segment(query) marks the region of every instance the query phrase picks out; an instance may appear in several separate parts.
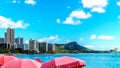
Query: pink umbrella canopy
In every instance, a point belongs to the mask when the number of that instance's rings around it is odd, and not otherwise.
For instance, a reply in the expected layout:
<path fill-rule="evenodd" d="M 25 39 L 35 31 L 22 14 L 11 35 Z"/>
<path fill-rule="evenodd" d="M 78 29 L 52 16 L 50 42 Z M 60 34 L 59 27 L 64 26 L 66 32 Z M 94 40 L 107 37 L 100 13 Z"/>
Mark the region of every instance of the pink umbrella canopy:
<path fill-rule="evenodd" d="M 17 59 L 16 57 L 12 56 L 0 56 L 0 66 L 12 60 Z"/>
<path fill-rule="evenodd" d="M 13 60 L 7 63 L 0 67 L 3 68 L 40 68 L 41 66 L 42 65 L 38 62 L 34 60 L 26 59 L 15 59 L 17 60 Z"/>
<path fill-rule="evenodd" d="M 42 64 L 41 68 L 81 68 L 86 65 L 85 61 L 74 58 L 65 56 L 66 57 L 56 58 L 54 59 L 43 64 Z"/>

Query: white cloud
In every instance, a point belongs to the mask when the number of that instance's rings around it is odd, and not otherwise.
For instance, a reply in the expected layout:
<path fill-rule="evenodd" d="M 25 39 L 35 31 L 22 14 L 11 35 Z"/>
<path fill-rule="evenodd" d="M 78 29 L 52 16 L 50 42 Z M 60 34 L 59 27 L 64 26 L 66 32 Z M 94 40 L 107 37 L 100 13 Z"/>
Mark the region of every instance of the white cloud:
<path fill-rule="evenodd" d="M 20 1 L 21 0 L 13 0 L 12 3 L 18 3 L 19 5 Z"/>
<path fill-rule="evenodd" d="M 92 45 L 85 45 L 86 48 L 91 49 L 93 49 L 96 48 Z"/>
<path fill-rule="evenodd" d="M 75 20 L 77 21 L 73 20 L 73 18 L 71 17 L 67 17 L 65 21 L 63 21 L 64 24 L 77 25 L 81 23 L 79 20 Z"/>
<path fill-rule="evenodd" d="M 57 35 L 56 36 L 52 36 L 39 39 L 39 42 L 48 42 L 55 41 L 59 41 L 59 39 Z"/>
<path fill-rule="evenodd" d="M 117 2 L 117 5 L 120 6 L 120 2 Z"/>
<path fill-rule="evenodd" d="M 82 0 L 82 3 L 84 8 L 88 8 L 91 9 L 92 12 L 96 12 L 103 13 L 105 12 L 105 8 L 108 4 L 108 1 L 106 0 Z"/>
<path fill-rule="evenodd" d="M 12 3 L 16 3 L 16 0 L 13 0 Z"/>
<path fill-rule="evenodd" d="M 100 35 L 98 38 L 98 39 L 103 40 L 112 40 L 116 38 L 112 36 L 110 36 Z"/>
<path fill-rule="evenodd" d="M 25 0 L 26 5 L 27 4 L 34 5 L 36 4 L 36 1 L 34 0 Z"/>
<path fill-rule="evenodd" d="M 83 7 L 88 8 L 100 7 L 104 7 L 108 4 L 107 0 L 82 0 L 83 6 Z"/>
<path fill-rule="evenodd" d="M 103 40 L 112 40 L 116 38 L 112 36 L 101 35 L 99 36 L 93 35 L 91 35 L 90 39 L 92 40 L 96 39 Z"/>
<path fill-rule="evenodd" d="M 91 14 L 90 13 L 86 13 L 83 11 L 72 11 L 72 14 L 71 12 L 70 17 L 81 19 L 85 19 L 91 17 Z"/>
<path fill-rule="evenodd" d="M 25 23 L 21 20 L 19 20 L 16 22 L 15 22 L 9 18 L 8 18 L 1 16 L 0 17 L 0 28 L 9 28 L 7 27 L 14 28 L 25 28 L 29 26 L 29 24 Z"/>
<path fill-rule="evenodd" d="M 56 22 L 59 23 L 61 22 L 60 19 L 57 19 Z"/>
<path fill-rule="evenodd" d="M 80 24 L 75 22 L 74 22 L 72 18 L 73 17 L 67 17 L 65 21 L 62 22 L 65 24 L 70 24 L 74 25 L 75 24 Z"/>
<path fill-rule="evenodd" d="M 90 10 L 93 12 L 104 13 L 105 12 L 104 8 L 98 7 L 96 7 Z"/>
<path fill-rule="evenodd" d="M 93 40 L 94 39 L 96 39 L 96 35 L 93 35 L 89 38 Z"/>
<path fill-rule="evenodd" d="M 81 19 L 86 19 L 91 17 L 92 15 L 89 13 L 85 13 L 85 12 L 81 10 L 76 10 L 78 11 L 72 11 L 72 13 L 68 16 L 70 17 L 67 17 L 65 21 L 62 22 L 65 24 L 69 24 L 76 25 L 81 24 L 80 18 Z"/>

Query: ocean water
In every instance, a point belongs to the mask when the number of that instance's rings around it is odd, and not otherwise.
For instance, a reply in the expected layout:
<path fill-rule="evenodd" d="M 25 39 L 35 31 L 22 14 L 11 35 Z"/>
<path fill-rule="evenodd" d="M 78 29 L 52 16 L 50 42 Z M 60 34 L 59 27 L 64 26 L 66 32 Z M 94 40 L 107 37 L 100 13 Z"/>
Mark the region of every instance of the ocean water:
<path fill-rule="evenodd" d="M 80 59 L 85 61 L 86 62 L 86 66 L 83 68 L 120 68 L 120 53 L 81 53 L 79 54 L 20 54 L 16 55 L 16 57 L 21 58 L 34 59 L 38 58 L 42 60 L 44 61 L 42 62 L 46 62 L 53 59 L 57 57 L 68 56 Z"/>

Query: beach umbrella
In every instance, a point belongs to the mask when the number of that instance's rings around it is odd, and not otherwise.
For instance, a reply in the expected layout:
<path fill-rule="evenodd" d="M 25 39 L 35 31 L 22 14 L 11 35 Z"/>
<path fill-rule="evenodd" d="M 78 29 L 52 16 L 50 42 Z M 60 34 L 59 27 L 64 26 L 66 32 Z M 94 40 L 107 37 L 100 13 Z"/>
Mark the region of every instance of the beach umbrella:
<path fill-rule="evenodd" d="M 0 56 L 0 66 L 14 59 L 18 59 L 16 57 L 12 56 Z"/>
<path fill-rule="evenodd" d="M 54 59 L 42 64 L 41 68 L 81 68 L 86 65 L 85 61 L 74 58 L 65 56 L 66 57 L 56 58 Z"/>
<path fill-rule="evenodd" d="M 38 58 L 34 60 L 38 62 L 40 63 L 44 62 L 40 59 Z"/>
<path fill-rule="evenodd" d="M 14 60 L 11 60 L 11 61 L 7 63 L 0 67 L 3 68 L 40 68 L 41 66 L 42 65 L 38 62 L 34 60 L 28 59 L 18 59 Z"/>

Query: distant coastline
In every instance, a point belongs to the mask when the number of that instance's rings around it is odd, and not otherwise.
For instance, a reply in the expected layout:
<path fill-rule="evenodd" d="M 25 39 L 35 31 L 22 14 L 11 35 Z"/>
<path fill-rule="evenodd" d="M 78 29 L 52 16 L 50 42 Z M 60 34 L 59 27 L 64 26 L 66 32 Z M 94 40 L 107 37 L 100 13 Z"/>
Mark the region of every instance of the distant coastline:
<path fill-rule="evenodd" d="M 76 42 L 71 42 L 67 44 L 55 44 L 55 50 L 53 51 L 43 51 L 29 50 L 23 50 L 22 48 L 10 49 L 2 47 L 0 49 L 0 53 L 3 54 L 58 54 L 63 53 L 61 54 L 66 53 L 70 53 L 68 54 L 73 53 L 118 53 L 120 52 L 116 50 L 118 49 L 106 50 L 101 51 L 99 50 L 95 50 L 89 49 L 85 47 L 80 45 Z"/>

